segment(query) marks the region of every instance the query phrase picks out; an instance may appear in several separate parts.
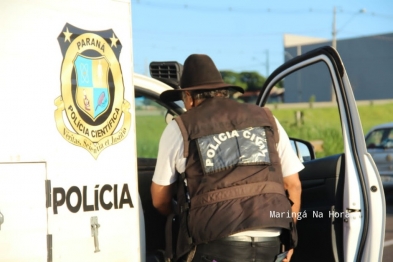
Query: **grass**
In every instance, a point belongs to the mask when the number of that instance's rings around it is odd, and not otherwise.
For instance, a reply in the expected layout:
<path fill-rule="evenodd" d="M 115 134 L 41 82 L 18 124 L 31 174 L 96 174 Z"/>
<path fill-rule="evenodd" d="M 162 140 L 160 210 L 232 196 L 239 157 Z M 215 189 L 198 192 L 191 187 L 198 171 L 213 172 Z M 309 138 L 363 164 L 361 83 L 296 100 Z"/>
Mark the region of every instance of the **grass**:
<path fill-rule="evenodd" d="M 162 133 L 166 125 L 165 116 L 161 115 L 136 115 L 136 123 L 137 145 L 137 151 L 138 157 L 153 158 L 157 157 L 159 141 Z"/>
<path fill-rule="evenodd" d="M 290 137 L 299 138 L 308 141 L 323 141 L 323 152 L 316 152 L 318 158 L 343 152 L 343 144 L 341 132 L 340 120 L 338 110 L 337 108 L 309 108 L 307 109 L 300 109 L 303 113 L 303 122 L 298 124 L 295 119 L 295 112 L 298 110 L 290 109 L 284 109 L 272 110 L 273 113 L 279 121 Z"/>
<path fill-rule="evenodd" d="M 322 157 L 340 153 L 344 151 L 339 112 L 337 107 L 330 107 L 328 108 L 317 108 L 295 109 L 282 109 L 272 110 L 273 114 L 277 117 L 289 136 L 309 141 L 318 140 L 323 140 L 323 152 L 316 152 L 317 157 Z M 371 127 L 383 123 L 393 121 L 393 103 L 389 104 L 377 105 L 362 105 L 358 106 L 358 110 L 362 124 L 363 132 L 365 135 Z M 296 109 L 302 111 L 304 116 L 303 118 L 304 122 L 302 125 L 297 125 L 295 119 L 295 113 Z"/>
<path fill-rule="evenodd" d="M 309 141 L 319 140 L 323 140 L 323 152 L 317 152 L 317 157 L 323 157 L 343 152 L 343 142 L 339 114 L 337 107 L 319 108 L 313 108 L 291 109 L 272 109 L 273 113 L 280 122 L 290 137 L 298 138 Z M 157 157 L 159 139 L 166 125 L 164 115 L 136 115 L 137 127 L 137 148 L 139 157 Z M 364 133 L 367 133 L 370 128 L 379 124 L 393 121 L 393 103 L 388 104 L 379 104 L 359 105 L 358 109 L 361 120 Z M 303 124 L 298 125 L 295 120 L 295 110 L 303 111 Z"/>

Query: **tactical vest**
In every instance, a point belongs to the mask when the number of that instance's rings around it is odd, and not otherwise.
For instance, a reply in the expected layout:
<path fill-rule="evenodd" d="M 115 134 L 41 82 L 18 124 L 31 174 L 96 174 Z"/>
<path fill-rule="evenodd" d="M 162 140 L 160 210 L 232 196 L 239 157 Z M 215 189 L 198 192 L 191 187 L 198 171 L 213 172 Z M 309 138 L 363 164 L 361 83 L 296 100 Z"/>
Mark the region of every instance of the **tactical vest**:
<path fill-rule="evenodd" d="M 226 98 L 217 97 L 207 99 L 200 104 L 175 119 L 179 126 L 184 140 L 184 155 L 187 159 L 185 172 L 178 177 L 177 199 L 179 208 L 179 231 L 177 240 L 176 257 L 178 258 L 189 252 L 193 246 L 226 237 L 242 231 L 267 228 L 281 228 L 293 233 L 290 243 L 291 248 L 296 245 L 297 239 L 291 215 L 291 204 L 284 190 L 282 173 L 279 156 L 276 148 L 279 138 L 276 123 L 269 109 L 249 104 L 242 104 Z"/>

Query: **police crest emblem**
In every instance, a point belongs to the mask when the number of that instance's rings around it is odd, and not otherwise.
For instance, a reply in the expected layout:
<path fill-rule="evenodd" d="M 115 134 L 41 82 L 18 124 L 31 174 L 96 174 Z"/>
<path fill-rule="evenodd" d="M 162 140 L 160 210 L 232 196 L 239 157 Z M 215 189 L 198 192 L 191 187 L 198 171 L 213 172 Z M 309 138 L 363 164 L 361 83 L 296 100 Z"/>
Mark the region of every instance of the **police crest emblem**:
<path fill-rule="evenodd" d="M 87 149 L 95 159 L 106 148 L 120 142 L 127 136 L 131 125 L 130 103 L 124 99 L 124 89 L 123 78 L 119 61 L 122 45 L 113 30 L 97 31 L 87 31 L 73 26 L 67 23 L 60 34 L 58 40 L 63 56 L 61 71 L 61 95 L 55 101 L 56 108 L 55 113 L 56 126 L 63 138 L 72 144 Z"/>

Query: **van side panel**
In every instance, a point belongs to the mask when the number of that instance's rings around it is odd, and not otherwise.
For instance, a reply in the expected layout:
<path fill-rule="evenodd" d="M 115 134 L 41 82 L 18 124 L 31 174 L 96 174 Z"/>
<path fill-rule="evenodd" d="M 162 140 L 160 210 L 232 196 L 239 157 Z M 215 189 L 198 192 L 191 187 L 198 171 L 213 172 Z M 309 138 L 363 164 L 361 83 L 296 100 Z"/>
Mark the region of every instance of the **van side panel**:
<path fill-rule="evenodd" d="M 0 260 L 13 261 L 45 261 L 144 261 L 144 244 L 140 240 L 144 233 L 140 228 L 141 209 L 138 197 L 135 132 L 131 11 L 131 1 L 121 0 L 6 0 L 0 2 L 0 86 L 0 114 L 2 121 L 0 132 L 0 164 L 0 168 L 7 169 L 6 173 L 0 172 L 0 185 L 9 191 L 0 191 L 0 210 L 5 218 L 0 231 L 0 249 L 6 246 L 11 251 L 0 250 Z M 22 194 L 24 199 L 31 201 L 31 208 L 18 208 Z M 17 213 L 19 222 L 27 222 L 19 227 L 12 223 Z M 21 189 L 23 181 L 31 181 Z M 9 170 L 8 164 L 16 168 Z M 18 241 L 13 238 L 17 233 Z"/>

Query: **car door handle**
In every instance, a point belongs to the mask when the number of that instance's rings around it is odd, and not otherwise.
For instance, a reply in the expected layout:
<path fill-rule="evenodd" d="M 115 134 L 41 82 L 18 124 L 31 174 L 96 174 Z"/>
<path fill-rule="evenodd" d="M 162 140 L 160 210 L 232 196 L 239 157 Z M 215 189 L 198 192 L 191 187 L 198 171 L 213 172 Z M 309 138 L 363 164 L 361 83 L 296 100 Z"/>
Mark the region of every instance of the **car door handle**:
<path fill-rule="evenodd" d="M 94 238 L 95 253 L 100 252 L 99 246 L 98 235 L 98 230 L 100 226 L 100 224 L 98 224 L 98 220 L 97 216 L 93 216 L 95 217 L 91 217 L 91 234 Z"/>

